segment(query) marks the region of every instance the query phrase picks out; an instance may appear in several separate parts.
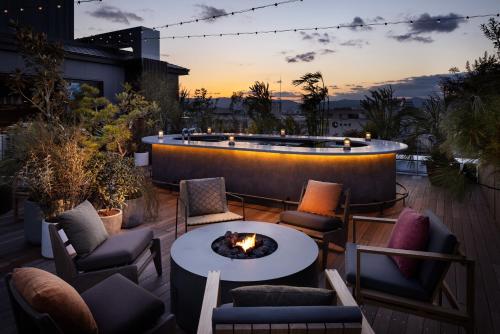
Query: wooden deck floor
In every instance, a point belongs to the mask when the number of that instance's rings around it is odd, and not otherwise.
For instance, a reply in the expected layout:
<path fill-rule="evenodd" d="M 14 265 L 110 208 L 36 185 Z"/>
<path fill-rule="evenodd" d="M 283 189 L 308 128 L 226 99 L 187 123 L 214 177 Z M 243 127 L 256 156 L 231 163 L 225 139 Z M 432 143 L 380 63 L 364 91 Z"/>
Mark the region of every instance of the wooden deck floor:
<path fill-rule="evenodd" d="M 398 176 L 398 181 L 407 187 L 410 193 L 406 205 L 418 210 L 428 208 L 436 212 L 461 240 L 463 251 L 470 257 L 476 260 L 476 333 L 500 333 L 500 230 L 487 212 L 486 204 L 478 190 L 474 191 L 471 196 L 462 202 L 452 198 L 441 190 L 431 186 L 426 177 Z M 14 222 L 10 213 L 0 218 L 0 304 L 0 327 L 2 333 L 15 333 L 15 327 L 2 277 L 15 266 L 33 266 L 54 272 L 53 261 L 42 259 L 39 254 L 39 248 L 27 246 L 24 242 L 22 226 L 22 222 Z M 162 241 L 164 274 L 157 278 L 152 264 L 141 277 L 140 285 L 162 298 L 169 310 L 169 251 L 174 238 L 175 210 L 176 194 L 165 190 L 159 190 L 161 199 L 161 208 L 160 215 L 156 222 L 147 224 Z M 377 333 L 405 333 L 410 334 L 463 333 L 463 330 L 453 326 L 407 314 L 367 305 L 363 310 Z M 362 244 L 385 245 L 390 233 L 390 226 L 376 226 L 360 225 L 358 232 L 358 239 Z M 270 222 L 275 222 L 279 214 L 279 209 L 255 205 L 251 205 L 247 210 L 248 220 L 256 220 Z M 464 271 L 458 266 L 453 266 L 447 277 L 447 282 L 457 295 L 460 302 L 464 303 Z M 334 268 L 344 273 L 344 258 L 342 254 L 330 253 L 328 268 Z M 384 213 L 386 217 L 395 217 L 403 207 L 400 203 Z"/>

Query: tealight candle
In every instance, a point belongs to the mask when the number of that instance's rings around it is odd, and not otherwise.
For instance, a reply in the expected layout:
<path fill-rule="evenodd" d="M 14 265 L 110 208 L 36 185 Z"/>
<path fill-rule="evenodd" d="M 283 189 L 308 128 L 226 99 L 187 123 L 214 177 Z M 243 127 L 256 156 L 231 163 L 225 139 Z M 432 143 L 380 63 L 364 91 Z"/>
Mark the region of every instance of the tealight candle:
<path fill-rule="evenodd" d="M 371 141 L 371 133 L 370 132 L 366 132 L 365 136 L 365 140 L 367 141 Z"/>
<path fill-rule="evenodd" d="M 232 146 L 235 145 L 235 137 L 231 135 L 230 137 L 229 135 L 229 140 L 228 145 Z"/>
<path fill-rule="evenodd" d="M 283 136 L 287 135 L 286 134 L 286 133 L 285 129 L 281 129 L 280 131 L 280 135 Z"/>
<path fill-rule="evenodd" d="M 158 133 L 158 139 L 163 139 L 164 137 L 164 133 L 161 129 Z"/>
<path fill-rule="evenodd" d="M 349 138 L 345 138 L 343 142 L 343 146 L 344 150 L 350 150 L 351 148 L 351 140 Z"/>
<path fill-rule="evenodd" d="M 207 129 L 207 134 L 212 134 L 212 129 L 213 128 L 209 127 Z"/>

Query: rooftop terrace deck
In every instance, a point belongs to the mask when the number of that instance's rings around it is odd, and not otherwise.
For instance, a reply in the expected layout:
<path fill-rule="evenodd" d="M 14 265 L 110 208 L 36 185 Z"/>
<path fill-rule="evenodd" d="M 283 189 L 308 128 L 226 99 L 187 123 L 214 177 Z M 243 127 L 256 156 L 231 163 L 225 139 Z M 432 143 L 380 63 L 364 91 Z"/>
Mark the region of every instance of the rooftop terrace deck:
<path fill-rule="evenodd" d="M 430 185 L 426 177 L 397 176 L 398 181 L 407 187 L 410 193 L 406 204 L 418 210 L 428 208 L 436 212 L 460 239 L 463 251 L 471 258 L 476 260 L 476 333 L 500 333 L 500 242 L 500 229 L 488 214 L 486 204 L 478 188 L 463 203 L 452 198 L 443 191 Z M 164 300 L 169 310 L 169 295 L 169 251 L 174 238 L 176 193 L 159 189 L 161 201 L 160 215 L 156 222 L 148 223 L 162 243 L 164 271 L 162 277 L 157 277 L 153 266 L 149 267 L 141 277 L 140 284 Z M 0 217 L 0 277 L 14 267 L 24 265 L 37 267 L 54 272 L 53 261 L 42 259 L 39 254 L 39 248 L 27 246 L 24 242 L 22 222 L 14 222 L 11 214 Z M 376 333 L 464 333 L 457 327 L 410 315 L 368 305 L 364 310 Z M 391 226 L 361 225 L 357 232 L 360 243 L 374 245 L 384 245 L 390 234 Z M 7 298 L 7 293 L 2 279 L 0 283 L 0 327 L 3 333 L 15 333 L 15 325 Z M 280 209 L 250 204 L 247 210 L 247 219 L 271 222 L 276 222 Z M 457 295 L 460 302 L 464 303 L 463 268 L 453 265 L 447 277 L 447 282 Z M 331 253 L 328 267 L 337 269 L 342 273 L 344 269 L 344 259 L 342 254 Z M 397 215 L 403 206 L 399 202 L 396 206 L 386 211 L 384 216 L 393 217 Z"/>

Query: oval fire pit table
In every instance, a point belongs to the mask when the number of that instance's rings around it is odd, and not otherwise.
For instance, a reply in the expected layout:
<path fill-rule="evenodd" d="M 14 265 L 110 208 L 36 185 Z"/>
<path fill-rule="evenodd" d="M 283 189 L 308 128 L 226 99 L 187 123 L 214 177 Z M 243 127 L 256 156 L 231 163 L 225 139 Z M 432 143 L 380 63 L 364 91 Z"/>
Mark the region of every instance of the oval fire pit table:
<path fill-rule="evenodd" d="M 301 286 L 317 286 L 317 269 L 318 247 L 314 240 L 303 233 L 293 229 L 274 224 L 250 221 L 234 221 L 236 222 L 220 223 L 198 228 L 183 235 L 174 242 L 171 249 L 171 307 L 180 327 L 189 332 L 195 332 L 200 314 L 207 275 L 209 270 L 216 270 L 221 272 L 221 303 L 231 302 L 230 290 L 237 287 L 249 285 L 274 284 Z M 236 259 L 220 255 L 212 248 L 215 241 L 224 236 L 227 231 L 235 232 L 246 235 L 253 234 L 271 239 L 277 243 L 277 247 L 271 254 L 256 258 Z"/>

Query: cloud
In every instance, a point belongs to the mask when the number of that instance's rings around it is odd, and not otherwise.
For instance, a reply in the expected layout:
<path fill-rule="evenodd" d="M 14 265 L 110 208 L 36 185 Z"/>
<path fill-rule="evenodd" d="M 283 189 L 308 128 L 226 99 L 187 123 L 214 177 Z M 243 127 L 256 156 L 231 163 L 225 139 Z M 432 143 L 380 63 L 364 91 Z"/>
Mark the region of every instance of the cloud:
<path fill-rule="evenodd" d="M 334 38 L 334 37 L 325 32 L 326 33 L 321 33 L 315 32 L 310 34 L 306 32 L 302 31 L 300 31 L 300 35 L 301 35 L 303 40 L 310 40 L 315 41 L 321 44 L 329 44 Z"/>
<path fill-rule="evenodd" d="M 425 98 L 439 91 L 439 85 L 442 79 L 450 75 L 448 74 L 437 74 L 435 75 L 417 76 L 404 78 L 399 80 L 390 80 L 381 82 L 377 82 L 370 85 L 344 85 L 349 88 L 347 92 L 339 92 L 334 95 L 335 99 L 362 99 L 364 96 L 369 94 L 369 90 L 373 90 L 391 85 L 397 96 L 404 97 L 416 97 Z"/>
<path fill-rule="evenodd" d="M 323 55 L 335 53 L 336 51 L 332 49 L 324 48 L 326 49 L 324 49 L 319 50 L 319 52 Z"/>
<path fill-rule="evenodd" d="M 200 15 L 204 18 L 209 18 L 208 22 L 214 22 L 217 18 L 217 16 L 223 15 L 227 14 L 226 10 L 219 8 L 202 4 L 197 4 L 196 6 L 200 8 L 201 8 L 201 13 Z"/>
<path fill-rule="evenodd" d="M 372 30 L 373 28 L 369 26 L 366 26 L 366 22 L 360 17 L 356 16 L 358 17 L 354 17 L 353 21 L 351 23 L 345 24 L 351 27 L 348 29 L 350 29 L 354 31 L 366 30 L 364 31 Z"/>
<path fill-rule="evenodd" d="M 360 48 L 364 46 L 364 45 L 368 45 L 369 43 L 368 41 L 361 39 L 351 39 L 340 43 L 340 45 L 345 46 L 356 47 Z"/>
<path fill-rule="evenodd" d="M 317 52 L 310 51 L 312 52 L 301 53 L 303 54 L 298 54 L 294 56 L 290 56 L 285 58 L 288 63 L 307 62 L 311 62 L 315 59 L 316 53 Z"/>
<path fill-rule="evenodd" d="M 101 19 L 108 20 L 112 22 L 122 23 L 125 24 L 130 25 L 130 21 L 136 21 L 141 22 L 145 20 L 142 17 L 134 13 L 125 11 L 113 6 L 109 6 L 105 5 L 105 6 L 100 7 L 93 11 L 87 13 L 91 16 Z"/>
<path fill-rule="evenodd" d="M 410 42 L 412 41 L 424 43 L 431 43 L 435 40 L 429 36 L 422 36 L 423 34 L 440 33 L 449 33 L 458 29 L 461 23 L 465 22 L 465 20 L 460 18 L 462 16 L 454 13 L 442 15 L 433 16 L 427 13 L 423 13 L 417 18 L 412 21 L 414 22 L 409 24 L 409 31 L 406 33 L 395 35 L 390 34 L 388 37 L 394 39 L 399 42 Z"/>
<path fill-rule="evenodd" d="M 407 34 L 395 35 L 388 35 L 388 37 L 394 39 L 399 42 L 409 42 L 414 41 L 429 44 L 427 43 L 431 43 L 434 41 L 431 37 L 427 36 L 419 36 L 418 34 L 410 33 L 405 33 Z"/>

